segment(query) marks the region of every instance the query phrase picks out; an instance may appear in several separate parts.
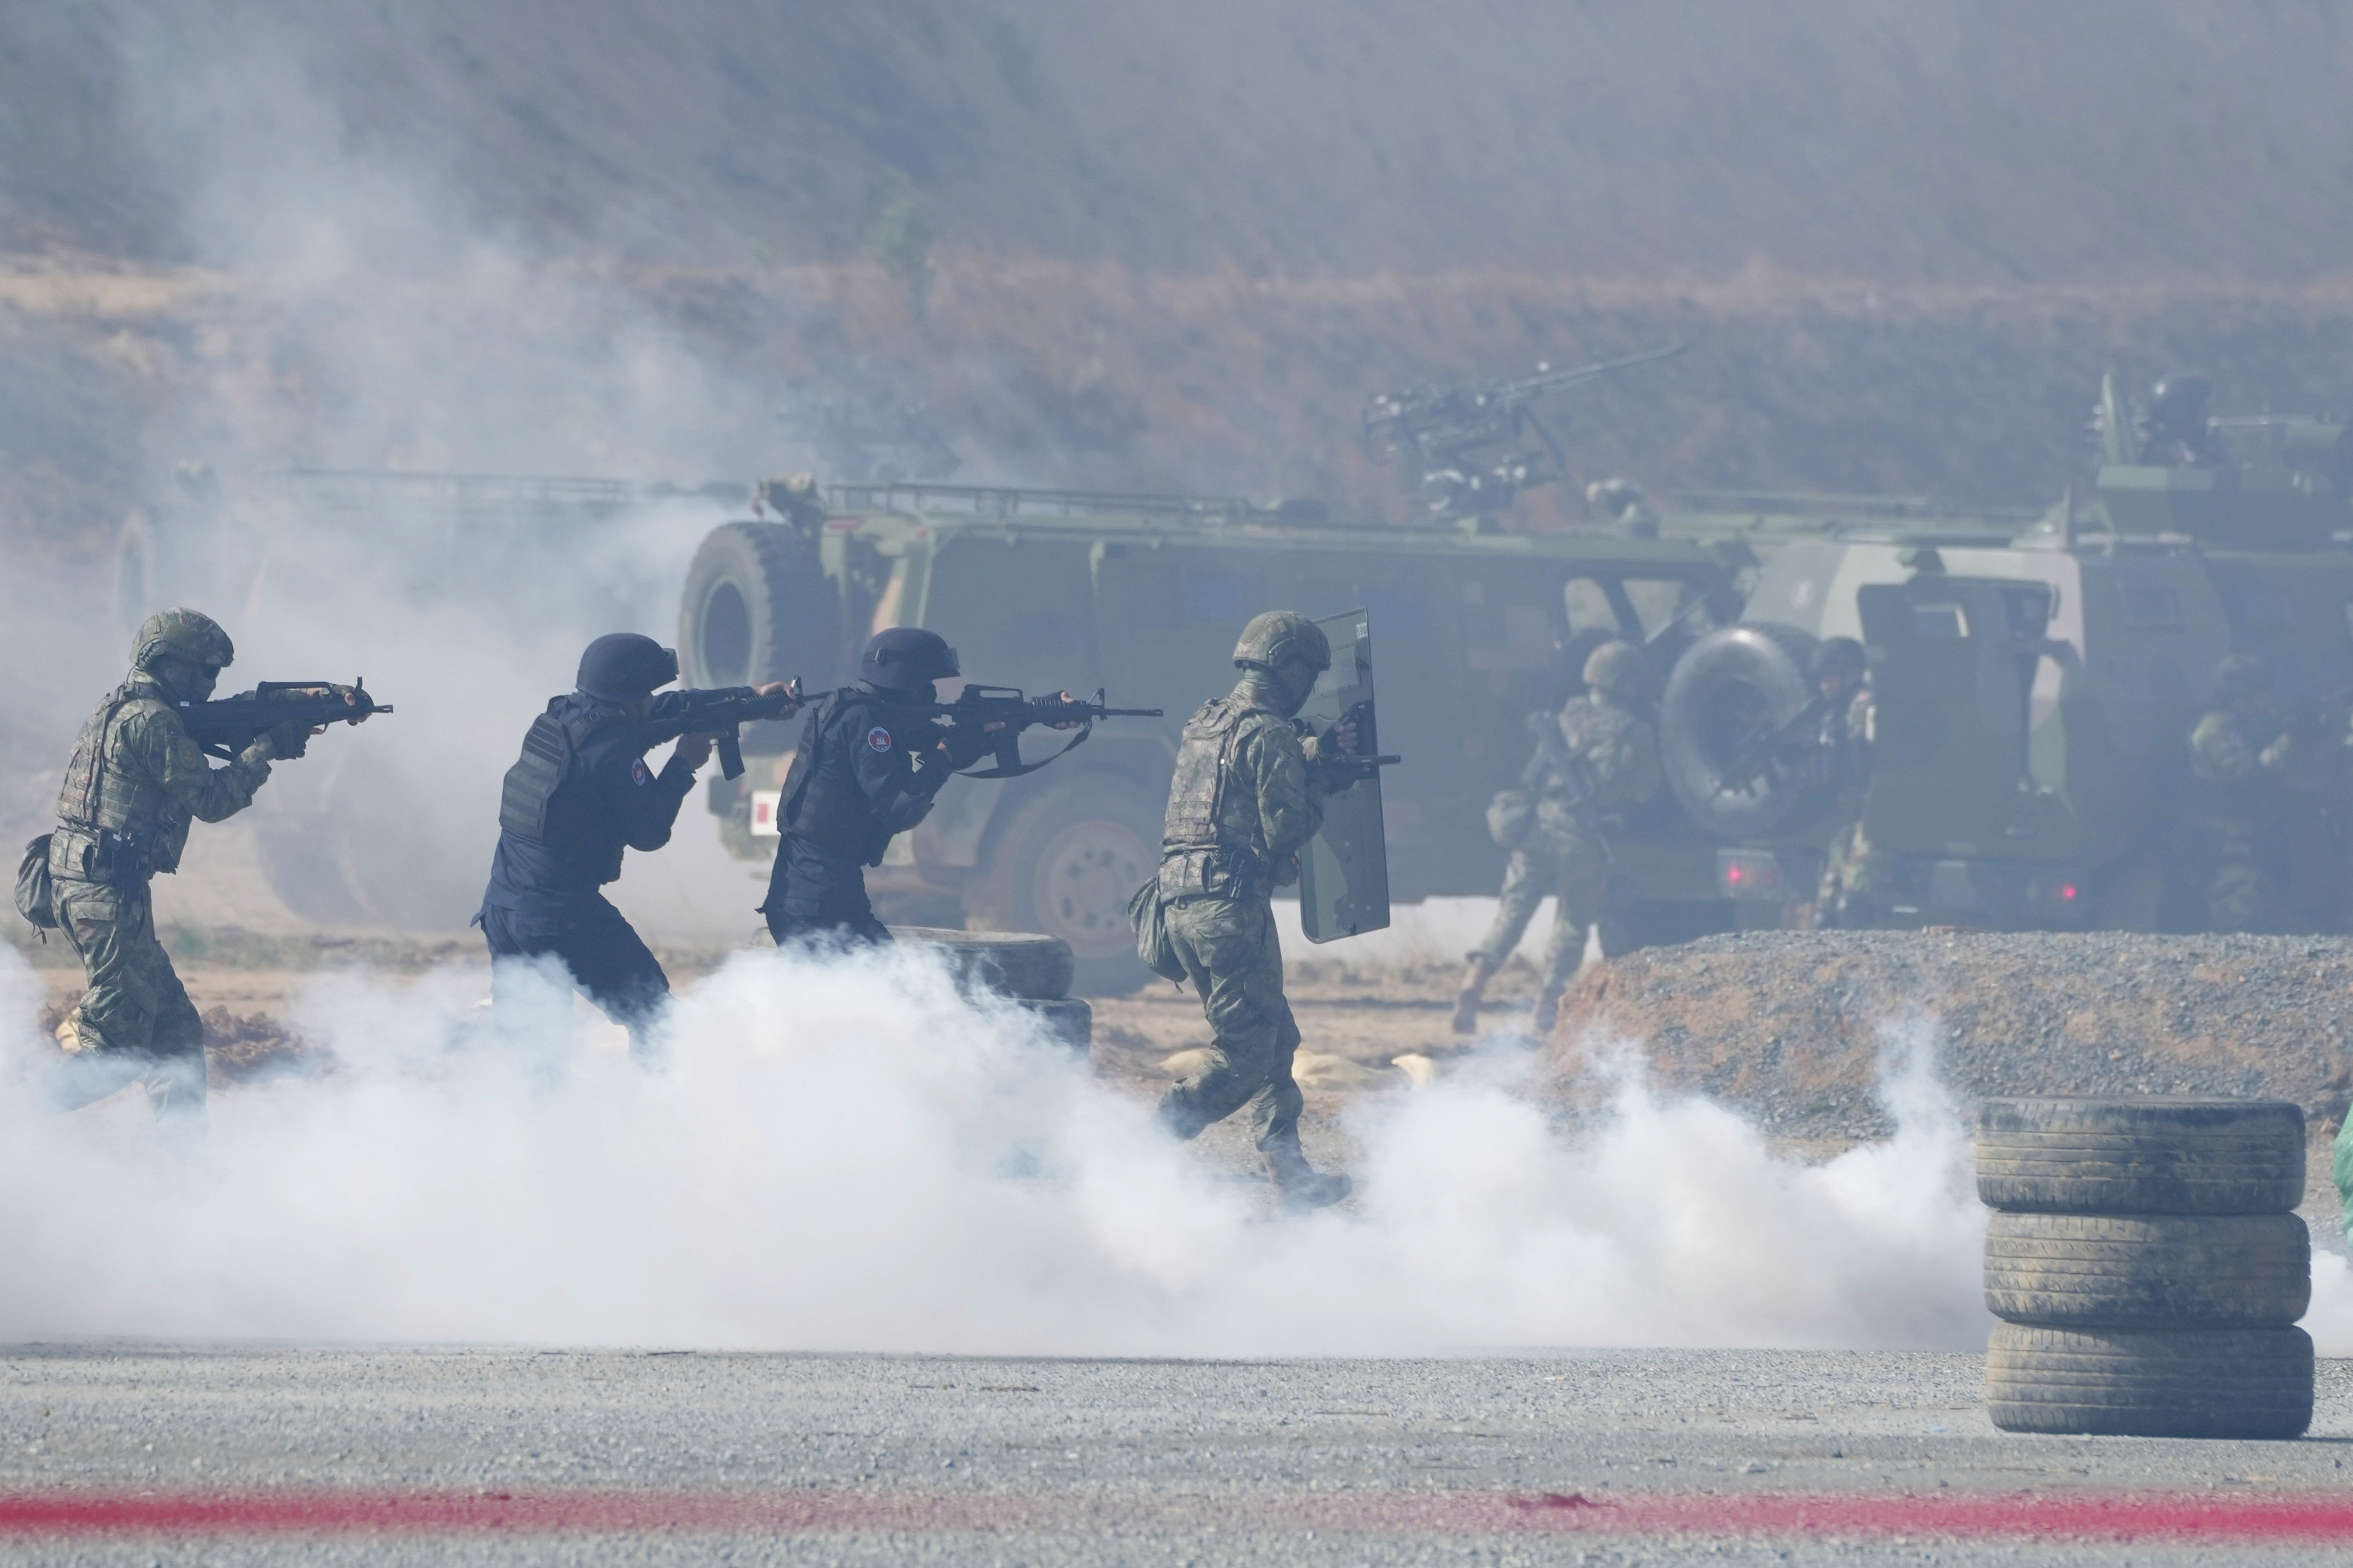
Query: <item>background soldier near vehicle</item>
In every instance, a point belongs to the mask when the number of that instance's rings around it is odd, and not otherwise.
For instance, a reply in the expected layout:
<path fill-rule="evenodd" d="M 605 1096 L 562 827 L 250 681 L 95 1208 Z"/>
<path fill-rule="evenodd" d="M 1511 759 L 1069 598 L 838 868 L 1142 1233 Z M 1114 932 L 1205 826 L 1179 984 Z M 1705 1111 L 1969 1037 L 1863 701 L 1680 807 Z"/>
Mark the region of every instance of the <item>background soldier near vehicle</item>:
<path fill-rule="evenodd" d="M 1561 997 L 1583 957 L 1590 928 L 1602 915 L 1610 877 L 1609 816 L 1651 798 L 1662 785 L 1662 774 L 1654 727 L 1641 711 L 1649 698 L 1650 672 L 1641 650 L 1623 641 L 1610 641 L 1593 651 L 1581 672 L 1588 689 L 1547 719 L 1559 739 L 1539 732 L 1539 748 L 1526 776 L 1534 808 L 1508 860 L 1496 920 L 1472 952 L 1452 1021 L 1457 1033 L 1472 1033 L 1484 985 L 1511 955 L 1547 892 L 1558 898 L 1533 1025 L 1539 1034 L 1552 1028 Z"/>
<path fill-rule="evenodd" d="M 1646 539 L 1658 538 L 1661 521 L 1639 486 L 1624 478 L 1613 478 L 1589 483 L 1584 494 L 1593 516 L 1624 537 Z"/>
<path fill-rule="evenodd" d="M 1263 1153 L 1279 1204 L 1302 1210 L 1336 1203 L 1350 1190 L 1346 1177 L 1314 1172 L 1302 1151 L 1297 1124 L 1303 1102 L 1291 1068 L 1301 1037 L 1284 992 L 1282 957 L 1271 910 L 1272 890 L 1298 879 L 1298 855 L 1322 824 L 1324 799 L 1356 780 L 1334 759 L 1353 747 L 1353 730 L 1345 724 L 1303 741 L 1291 722 L 1332 660 L 1323 630 L 1301 614 L 1264 613 L 1247 624 L 1232 657 L 1244 674 L 1229 694 L 1205 703 L 1185 725 L 1166 814 L 1158 889 L 1173 952 L 1199 994 L 1214 1038 L 1204 1066 L 1164 1094 L 1158 1110 L 1165 1124 L 1187 1141 L 1248 1103 L 1256 1147 Z"/>
<path fill-rule="evenodd" d="M 625 847 L 653 851 L 667 843 L 681 803 L 718 734 L 696 729 L 695 700 L 765 699 L 764 716 L 784 717 L 797 711 L 783 683 L 726 692 L 654 692 L 678 677 L 676 654 L 647 637 L 623 633 L 597 637 L 582 655 L 573 694 L 553 700 L 524 736 L 521 757 L 504 776 L 499 843 L 477 921 L 494 960 L 553 956 L 563 963 L 575 985 L 630 1035 L 632 1057 L 645 1066 L 653 1061 L 649 1026 L 670 992 L 667 978 L 655 956 L 600 889 L 620 876 Z M 659 775 L 647 768 L 644 752 L 671 738 L 679 742 Z M 502 989 L 494 965 L 493 1001 Z"/>
<path fill-rule="evenodd" d="M 172 609 L 148 617 L 135 636 L 130 673 L 83 727 L 67 769 L 48 857 L 52 912 L 84 965 L 89 986 L 58 1035 L 73 1059 L 58 1088 L 61 1103 L 81 1105 L 140 1079 L 159 1119 L 201 1117 L 206 1090 L 200 1019 L 154 931 L 150 880 L 179 866 L 192 821 L 218 822 L 245 808 L 270 773 L 270 761 L 301 757 L 310 733 L 305 726 L 285 723 L 253 740 L 227 765 L 216 769 L 182 725 L 174 703 L 207 701 L 235 653 L 230 637 L 214 620 L 194 610 Z"/>
<path fill-rule="evenodd" d="M 2204 893 L 2208 930 L 2231 932 L 2268 932 L 2279 928 L 2281 909 L 2278 884 L 2264 863 L 2263 847 L 2279 827 L 2286 803 L 2283 784 L 2294 744 L 2276 707 L 2274 684 L 2269 666 L 2258 656 L 2241 653 L 2225 658 L 2215 671 L 2217 703 L 2201 714 L 2189 734 L 2190 796 L 2185 818 L 2193 865 Z"/>
<path fill-rule="evenodd" d="M 980 759 L 988 739 L 892 711 L 893 703 L 932 703 L 937 680 L 961 676 L 955 651 L 936 633 L 913 627 L 892 627 L 875 634 L 862 652 L 859 682 L 829 694 L 807 719 L 776 813 L 782 836 L 762 912 L 776 942 L 820 934 L 877 944 L 892 939 L 868 900 L 863 870 L 880 862 L 891 838 L 924 820 L 950 773 Z"/>
<path fill-rule="evenodd" d="M 1838 826 L 1831 840 L 1816 903 L 1815 923 L 1827 927 L 1861 927 L 1874 922 L 1882 892 L 1863 822 L 1870 776 L 1870 758 L 1875 723 L 1874 697 L 1866 682 L 1867 660 L 1864 647 L 1852 637 L 1828 637 L 1816 648 L 1810 669 L 1821 702 L 1810 763 L 1833 799 Z"/>

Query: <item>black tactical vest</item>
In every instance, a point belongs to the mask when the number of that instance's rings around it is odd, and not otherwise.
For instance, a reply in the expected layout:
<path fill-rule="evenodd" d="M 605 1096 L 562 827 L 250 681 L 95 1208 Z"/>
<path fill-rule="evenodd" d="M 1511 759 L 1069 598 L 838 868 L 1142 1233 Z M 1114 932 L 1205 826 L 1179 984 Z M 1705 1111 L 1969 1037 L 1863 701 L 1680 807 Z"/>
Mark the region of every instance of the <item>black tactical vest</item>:
<path fill-rule="evenodd" d="M 822 849 L 851 856 L 867 864 L 877 864 L 889 836 L 881 834 L 871 802 L 856 783 L 849 759 L 832 755 L 828 736 L 841 715 L 857 706 L 881 706 L 871 694 L 846 688 L 829 694 L 807 718 L 784 784 L 777 816 L 780 832 L 807 838 Z"/>
<path fill-rule="evenodd" d="M 545 710 L 533 721 L 523 740 L 521 756 L 504 775 L 500 818 L 502 830 L 536 842 L 545 842 L 548 805 L 557 788 L 565 782 L 578 750 L 595 731 L 626 717 L 614 709 L 600 704 L 566 717 L 558 711 L 570 702 L 568 696 L 551 699 Z"/>

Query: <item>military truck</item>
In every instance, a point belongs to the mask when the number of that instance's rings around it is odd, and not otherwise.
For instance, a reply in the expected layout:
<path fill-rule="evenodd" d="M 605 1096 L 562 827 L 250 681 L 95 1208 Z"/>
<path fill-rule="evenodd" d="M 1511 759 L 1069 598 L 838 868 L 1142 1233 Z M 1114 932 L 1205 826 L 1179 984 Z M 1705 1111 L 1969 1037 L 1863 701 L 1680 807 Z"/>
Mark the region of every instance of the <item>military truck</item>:
<path fill-rule="evenodd" d="M 1105 689 L 1119 706 L 1165 708 L 1166 720 L 1102 725 L 1080 749 L 1030 777 L 949 788 L 926 823 L 894 840 L 870 886 L 892 921 L 1050 932 L 1072 943 L 1084 987 L 1112 990 L 1141 982 L 1124 911 L 1128 896 L 1156 865 L 1166 786 L 1183 718 L 1234 680 L 1229 654 L 1240 625 L 1261 609 L 1286 605 L 1318 616 L 1366 607 L 1379 654 L 1383 748 L 1408 759 L 1384 777 L 1395 898 L 1493 892 L 1504 858 L 1483 831 L 1483 805 L 1525 759 L 1525 713 L 1565 700 L 1586 652 L 1612 637 L 1644 644 L 1660 669 L 1739 612 L 1726 557 L 1704 543 L 1581 532 L 1505 534 L 1486 524 L 1414 529 L 1338 527 L 1318 508 L 1226 500 L 924 484 L 765 485 L 756 516 L 712 531 L 687 572 L 680 657 L 693 684 L 729 685 L 798 676 L 811 690 L 846 679 L 870 632 L 891 624 L 923 625 L 948 637 L 969 679 L 1039 691 Z M 1713 844 L 1683 826 L 1629 848 L 1649 896 L 1631 917 L 1676 933 L 1729 918 L 1715 889 Z M 733 852 L 754 861 L 775 853 L 776 805 L 796 725 L 747 730 L 745 777 L 710 784 L 709 805 Z"/>
<path fill-rule="evenodd" d="M 2353 450 L 2345 426 L 2316 419 L 2208 420 L 2201 402 L 2136 416 L 2108 383 L 2094 421 L 2104 445 L 2095 500 L 2079 510 L 2070 499 L 2023 529 L 2000 517 L 1845 520 L 1800 505 L 1736 520 L 1739 510 L 1669 513 L 1665 534 L 1765 541 L 1739 626 L 1701 640 L 1673 671 L 1660 716 L 1668 775 L 1684 814 L 1717 839 L 1718 889 L 1754 923 L 1771 923 L 1810 896 L 1833 823 L 1823 790 L 1792 771 L 1726 788 L 1726 771 L 1759 734 L 1792 721 L 1811 698 L 1804 664 L 1817 638 L 1850 635 L 1866 643 L 1878 706 L 1876 747 L 1862 826 L 1889 876 L 1889 915 L 1901 923 L 2034 928 L 2194 929 L 2201 917 L 2178 825 L 2189 731 L 2219 660 L 2232 649 L 2264 654 L 2280 679 L 2284 708 L 2304 719 L 2277 841 L 2266 846 L 2297 930 L 2346 929 L 2346 710 L 2353 682 L 2353 521 L 2347 500 Z"/>

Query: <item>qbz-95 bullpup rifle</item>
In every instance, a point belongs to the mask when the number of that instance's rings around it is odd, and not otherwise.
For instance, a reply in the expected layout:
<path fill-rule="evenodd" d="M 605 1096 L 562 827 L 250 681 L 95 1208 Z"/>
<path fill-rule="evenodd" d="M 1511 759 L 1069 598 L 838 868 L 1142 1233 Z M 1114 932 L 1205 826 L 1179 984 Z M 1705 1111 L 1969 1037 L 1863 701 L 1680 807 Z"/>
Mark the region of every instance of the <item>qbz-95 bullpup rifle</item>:
<path fill-rule="evenodd" d="M 173 706 L 185 733 L 206 753 L 227 761 L 261 734 L 283 725 L 299 723 L 307 731 L 339 722 L 356 724 L 375 714 L 393 712 L 391 704 L 379 702 L 364 689 L 363 677 L 347 689 L 324 681 L 261 682 L 252 692 L 201 702 L 176 702 Z"/>
<path fill-rule="evenodd" d="M 1535 405 L 1544 397 L 1631 366 L 1672 357 L 1686 346 L 1677 344 L 1614 360 L 1556 370 L 1540 365 L 1538 374 L 1517 382 L 1498 380 L 1445 388 L 1427 386 L 1374 395 L 1363 413 L 1363 437 L 1367 452 L 1376 460 L 1401 463 L 1418 502 L 1429 515 L 1444 520 L 1492 513 L 1508 505 L 1521 491 L 1564 478 L 1567 467 L 1561 443 L 1535 415 Z M 1530 447 L 1531 432 L 1542 446 Z"/>

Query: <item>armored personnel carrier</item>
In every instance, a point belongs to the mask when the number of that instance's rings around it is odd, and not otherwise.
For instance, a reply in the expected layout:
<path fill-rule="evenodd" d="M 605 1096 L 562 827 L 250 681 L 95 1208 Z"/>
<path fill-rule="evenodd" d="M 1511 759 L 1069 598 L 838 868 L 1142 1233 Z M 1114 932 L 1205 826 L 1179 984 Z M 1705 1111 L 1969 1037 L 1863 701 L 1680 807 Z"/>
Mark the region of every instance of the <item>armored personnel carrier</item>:
<path fill-rule="evenodd" d="M 1524 714 L 1564 700 L 1588 649 L 1619 636 L 1648 646 L 1659 668 L 1739 612 L 1730 574 L 1715 548 L 1688 541 L 1625 539 L 1599 532 L 1505 534 L 1483 528 L 1342 528 L 1312 506 L 1261 507 L 1237 500 L 918 484 L 764 486 L 757 515 L 711 532 L 687 574 L 680 656 L 693 684 L 727 685 L 799 676 L 811 690 L 838 683 L 873 628 L 921 624 L 948 637 L 969 679 L 1038 691 L 1105 689 L 1118 705 L 1166 709 L 1166 721 L 1105 726 L 1070 756 L 1027 778 L 951 788 L 921 827 L 896 839 L 870 883 L 892 921 L 1049 932 L 1071 942 L 1086 988 L 1140 982 L 1124 906 L 1156 863 L 1166 791 L 1182 718 L 1234 680 L 1229 654 L 1242 622 L 1270 605 L 1324 615 L 1365 606 L 1380 651 L 1383 749 L 1409 759 L 1385 778 L 1394 897 L 1493 893 L 1504 858 L 1482 827 L 1485 802 L 1525 762 Z M 774 854 L 776 803 L 795 729 L 746 731 L 747 774 L 711 784 L 709 801 L 731 849 L 753 860 Z M 1647 839 L 1639 858 L 1662 899 L 1687 895 L 1702 916 L 1724 918 L 1714 887 L 1713 842 L 1688 829 Z"/>

